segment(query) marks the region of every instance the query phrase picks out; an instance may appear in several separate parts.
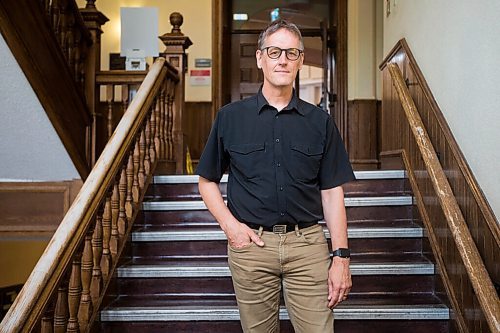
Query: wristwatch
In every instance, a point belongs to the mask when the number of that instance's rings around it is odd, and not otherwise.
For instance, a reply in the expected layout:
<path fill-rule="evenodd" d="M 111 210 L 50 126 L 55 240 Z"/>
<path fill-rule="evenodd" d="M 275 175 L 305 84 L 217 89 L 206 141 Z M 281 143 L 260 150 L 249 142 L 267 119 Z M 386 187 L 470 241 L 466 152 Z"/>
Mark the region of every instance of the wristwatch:
<path fill-rule="evenodd" d="M 346 248 L 338 248 L 337 250 L 333 251 L 333 257 L 337 256 L 343 258 L 350 258 L 350 249 Z"/>

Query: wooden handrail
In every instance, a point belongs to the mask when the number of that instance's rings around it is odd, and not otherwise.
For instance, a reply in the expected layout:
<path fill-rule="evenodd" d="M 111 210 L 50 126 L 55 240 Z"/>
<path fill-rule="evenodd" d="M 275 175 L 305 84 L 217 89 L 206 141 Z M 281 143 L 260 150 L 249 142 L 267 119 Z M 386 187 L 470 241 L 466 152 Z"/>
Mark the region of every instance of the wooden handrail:
<path fill-rule="evenodd" d="M 111 279 L 119 257 L 122 252 L 149 181 L 157 161 L 164 157 L 167 145 L 165 133 L 167 129 L 165 112 L 168 107 L 166 101 L 172 99 L 180 78 L 171 71 L 164 58 L 158 58 L 153 65 L 79 193 L 48 245 L 17 298 L 0 325 L 0 332 L 29 332 L 36 328 L 43 332 L 47 332 L 54 328 L 66 331 L 89 331 L 97 315 L 106 289 Z"/>
<path fill-rule="evenodd" d="M 429 175 L 435 192 L 449 227 L 452 232 L 455 243 L 459 251 L 460 255 L 489 327 L 492 332 L 500 332 L 500 302 L 495 289 L 478 251 L 447 178 L 442 168 L 430 139 L 398 66 L 392 62 L 387 65 L 394 86 L 400 99 L 408 121 Z"/>

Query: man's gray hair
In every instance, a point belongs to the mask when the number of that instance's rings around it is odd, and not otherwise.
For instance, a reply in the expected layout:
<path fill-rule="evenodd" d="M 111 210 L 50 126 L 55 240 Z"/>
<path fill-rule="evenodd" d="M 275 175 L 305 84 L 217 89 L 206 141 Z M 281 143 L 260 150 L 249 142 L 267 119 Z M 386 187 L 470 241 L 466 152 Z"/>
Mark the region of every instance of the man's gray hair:
<path fill-rule="evenodd" d="M 260 34 L 258 40 L 258 49 L 261 50 L 264 46 L 266 38 L 281 29 L 285 29 L 293 34 L 297 36 L 300 42 L 300 49 L 303 50 L 304 48 L 303 39 L 301 33 L 299 29 L 295 24 L 283 19 L 277 19 L 267 26 Z"/>

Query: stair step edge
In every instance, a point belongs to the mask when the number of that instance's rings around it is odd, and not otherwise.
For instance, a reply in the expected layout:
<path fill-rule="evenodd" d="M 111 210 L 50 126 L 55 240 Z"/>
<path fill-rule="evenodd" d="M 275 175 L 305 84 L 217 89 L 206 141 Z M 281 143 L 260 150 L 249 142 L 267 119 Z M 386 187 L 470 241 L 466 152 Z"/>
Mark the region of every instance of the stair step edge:
<path fill-rule="evenodd" d="M 178 278 L 201 277 L 231 277 L 230 271 L 228 266 L 201 266 L 151 265 L 132 265 L 123 265 L 117 269 L 117 274 L 119 278 L 164 278 L 171 277 Z M 361 275 L 430 275 L 435 274 L 435 265 L 432 263 L 401 263 L 379 263 L 375 264 L 357 263 L 350 263 L 351 274 L 356 276 Z"/>
<path fill-rule="evenodd" d="M 383 206 L 404 206 L 413 204 L 413 196 L 387 196 L 385 197 L 346 197 L 344 200 L 346 207 Z M 143 202 L 142 209 L 146 211 L 164 211 L 187 210 L 205 210 L 207 209 L 203 201 L 199 200 L 193 201 L 159 201 Z"/>
<path fill-rule="evenodd" d="M 372 171 L 354 171 L 355 176 L 357 180 L 393 179 L 403 179 L 407 178 L 406 171 L 402 170 L 374 170 Z M 198 183 L 199 175 L 158 175 L 153 178 L 153 184 L 189 184 Z M 228 179 L 228 175 L 224 174 L 220 182 L 223 183 L 227 183 Z"/>
<path fill-rule="evenodd" d="M 227 239 L 223 231 L 221 230 L 208 230 L 204 231 L 134 231 L 132 234 L 132 242 L 149 242 L 172 241 L 218 241 Z M 396 228 L 388 227 L 386 228 L 348 228 L 348 238 L 351 239 L 376 238 L 419 238 L 424 237 L 424 230 L 420 227 L 416 227 Z M 329 240 L 330 236 L 329 231 L 325 229 L 325 235 Z"/>
<path fill-rule="evenodd" d="M 193 308 L 185 308 L 179 306 L 175 307 L 132 307 L 110 308 L 101 311 L 101 321 L 107 322 L 116 321 L 235 321 L 239 321 L 239 313 L 237 307 L 226 307 L 207 308 L 203 307 Z M 335 320 L 450 320 L 450 310 L 444 305 L 438 304 L 422 305 L 399 305 L 395 306 L 385 305 L 367 305 L 363 306 L 357 305 L 349 305 L 339 306 L 333 310 Z M 290 320 L 286 308 L 281 306 L 279 314 L 281 320 Z"/>

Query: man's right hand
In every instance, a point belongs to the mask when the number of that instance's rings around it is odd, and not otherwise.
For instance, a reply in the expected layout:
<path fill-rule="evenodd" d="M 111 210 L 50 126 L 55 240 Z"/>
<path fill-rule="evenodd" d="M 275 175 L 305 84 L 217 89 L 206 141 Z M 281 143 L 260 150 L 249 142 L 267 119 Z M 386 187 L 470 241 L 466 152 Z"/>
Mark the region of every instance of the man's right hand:
<path fill-rule="evenodd" d="M 242 248 L 248 246 L 252 242 L 259 246 L 264 246 L 264 243 L 260 237 L 251 229 L 245 224 L 238 221 L 234 221 L 236 222 L 228 223 L 225 231 L 230 246 L 234 248 Z"/>

